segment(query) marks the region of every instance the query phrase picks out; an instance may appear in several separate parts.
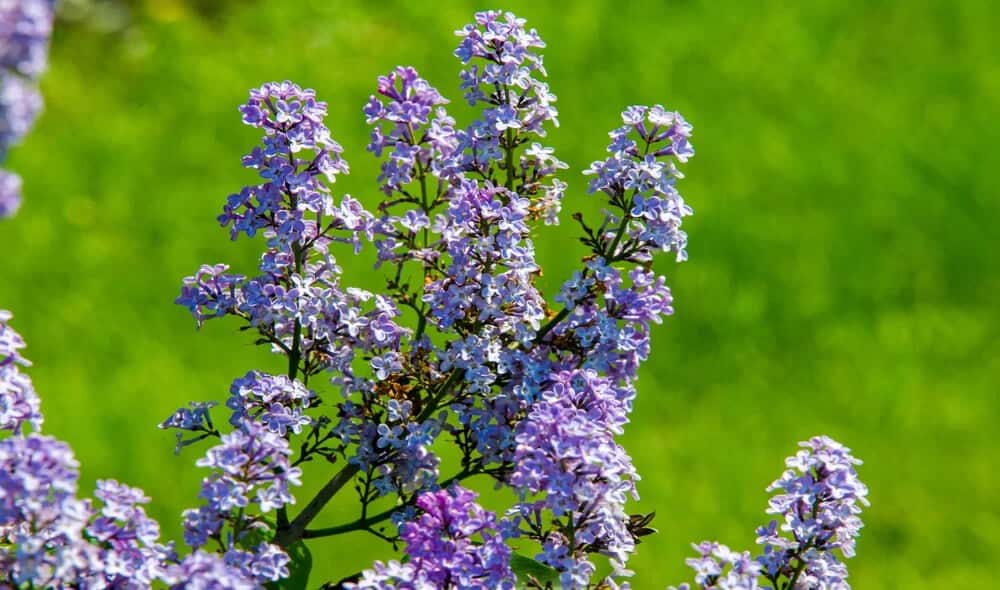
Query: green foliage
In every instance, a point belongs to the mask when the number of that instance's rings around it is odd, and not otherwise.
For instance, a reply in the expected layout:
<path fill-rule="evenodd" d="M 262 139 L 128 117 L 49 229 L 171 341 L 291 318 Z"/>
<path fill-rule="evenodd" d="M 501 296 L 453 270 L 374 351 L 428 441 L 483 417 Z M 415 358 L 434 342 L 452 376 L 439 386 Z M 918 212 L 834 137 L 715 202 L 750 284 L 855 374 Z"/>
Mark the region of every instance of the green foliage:
<path fill-rule="evenodd" d="M 1000 412 L 1000 313 L 995 170 L 1000 169 L 998 4 L 982 1 L 747 3 L 732 1 L 543 3 L 514 0 L 502 4 L 528 19 L 547 41 L 546 62 L 562 119 L 550 142 L 572 167 L 563 225 L 536 237 L 548 295 L 571 273 L 579 248 L 569 213 L 596 207 L 577 172 L 600 155 L 622 105 L 661 102 L 682 111 L 695 126 L 695 157 L 680 187 L 697 214 L 688 221 L 691 262 L 667 266 L 678 313 L 658 329 L 625 442 L 643 478 L 634 512 L 657 511 L 658 534 L 645 537 L 633 562 L 636 588 L 658 588 L 690 577 L 682 560 L 691 554 L 689 542 L 713 537 L 734 547 L 751 547 L 771 482 L 796 441 L 823 432 L 854 448 L 873 497 L 850 576 L 857 588 L 972 586 L 994 577 L 990 564 L 1000 551 L 995 421 Z M 185 311 L 172 305 L 181 278 L 202 263 L 231 262 L 238 271 L 254 268 L 256 244 L 230 241 L 214 221 L 226 196 L 253 177 L 238 161 L 258 135 L 240 124 L 236 107 L 261 81 L 289 78 L 315 88 L 331 105 L 330 125 L 354 171 L 337 186 L 370 204 L 378 198 L 361 109 L 378 76 L 398 64 L 411 64 L 449 96 L 460 122 L 467 112 L 459 94 L 453 32 L 472 15 L 469 3 L 315 2 L 237 2 L 209 18 L 177 1 L 147 2 L 120 33 L 75 27 L 57 29 L 51 71 L 42 81 L 48 112 L 7 163 L 25 178 L 25 205 L 16 219 L 0 224 L 0 305 L 15 312 L 17 329 L 26 336 L 49 433 L 70 441 L 83 465 L 83 487 L 110 476 L 144 488 L 167 536 L 180 539 L 180 510 L 197 504 L 199 446 L 172 457 L 173 438 L 154 425 L 187 400 L 224 399 L 230 381 L 251 368 L 277 368 L 274 359 L 222 321 L 197 333 Z M 339 579 L 376 559 L 398 558 L 384 542 L 362 532 L 314 543 L 314 582 Z M 370 253 L 340 256 L 347 275 L 360 286 L 380 288 Z M 330 526 L 355 520 L 357 508 L 346 495 L 315 525 Z M 330 475 L 309 463 L 306 488 L 313 489 Z"/>
<path fill-rule="evenodd" d="M 521 585 L 528 588 L 546 588 L 549 584 L 552 587 L 557 587 L 559 583 L 559 572 L 547 566 L 540 563 L 534 559 L 514 552 L 511 557 L 511 568 L 517 577 Z"/>
<path fill-rule="evenodd" d="M 279 583 L 275 584 L 275 589 L 286 590 L 305 590 L 310 587 L 308 585 L 313 564 L 313 558 L 311 552 L 305 543 L 301 541 L 291 545 L 286 551 L 291 559 L 291 563 L 289 564 L 290 576 Z"/>

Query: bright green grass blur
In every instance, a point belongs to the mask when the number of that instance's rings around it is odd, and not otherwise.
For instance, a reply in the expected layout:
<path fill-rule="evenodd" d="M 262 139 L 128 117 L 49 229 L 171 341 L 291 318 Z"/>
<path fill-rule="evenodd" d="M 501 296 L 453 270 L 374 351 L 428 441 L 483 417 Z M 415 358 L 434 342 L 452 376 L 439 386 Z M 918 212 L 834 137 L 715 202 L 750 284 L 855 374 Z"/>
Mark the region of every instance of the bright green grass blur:
<path fill-rule="evenodd" d="M 562 123 L 547 140 L 572 167 L 563 225 L 538 231 L 537 244 L 549 295 L 570 274 L 581 251 L 569 213 L 598 207 L 579 171 L 601 154 L 623 105 L 659 102 L 682 111 L 694 125 L 696 154 L 679 188 L 697 213 L 688 220 L 690 263 L 658 262 L 675 293 L 676 314 L 654 331 L 654 354 L 643 370 L 634 418 L 623 440 L 642 475 L 637 511 L 657 510 L 660 533 L 642 544 L 633 561 L 636 588 L 659 588 L 691 578 L 683 563 L 692 542 L 710 538 L 750 549 L 772 481 L 799 440 L 825 432 L 856 450 L 873 501 L 850 573 L 856 588 L 970 587 L 993 580 L 1000 547 L 1000 444 L 995 436 L 1000 410 L 1000 263 L 996 174 L 1000 167 L 1000 49 L 995 31 L 1000 12 L 991 1 L 747 3 L 737 2 L 509 2 L 503 5 L 529 20 L 549 43 L 545 56 Z M 241 124 L 236 109 L 253 85 L 285 77 L 314 88 L 330 105 L 330 125 L 355 173 L 336 185 L 372 206 L 378 198 L 361 109 L 378 76 L 398 64 L 411 64 L 452 99 L 462 122 L 469 119 L 459 93 L 453 31 L 469 20 L 474 7 L 455 3 L 234 2 L 208 19 L 173 1 L 140 8 L 127 32 L 108 34 L 77 26 L 57 29 L 50 70 L 42 82 L 48 111 L 7 163 L 25 178 L 25 206 L 15 219 L 0 223 L 0 306 L 15 312 L 15 326 L 27 339 L 49 433 L 71 442 L 81 462 L 84 490 L 97 478 L 115 477 L 145 489 L 167 536 L 179 538 L 179 511 L 198 502 L 197 448 L 173 457 L 173 437 L 154 425 L 187 400 L 224 399 L 231 380 L 249 369 L 278 364 L 229 321 L 211 322 L 199 333 L 186 311 L 172 304 L 181 279 L 203 263 L 227 261 L 239 270 L 253 269 L 260 242 L 231 242 L 214 220 L 226 196 L 254 178 L 238 161 L 258 135 Z M 375 538 L 358 533 L 326 543 L 318 551 L 315 583 L 349 573 L 392 551 Z M 378 289 L 369 261 L 341 256 L 348 282 Z M 337 499 L 323 525 L 352 520 L 355 507 L 350 491 Z M 328 475 L 312 471 L 312 487 Z"/>

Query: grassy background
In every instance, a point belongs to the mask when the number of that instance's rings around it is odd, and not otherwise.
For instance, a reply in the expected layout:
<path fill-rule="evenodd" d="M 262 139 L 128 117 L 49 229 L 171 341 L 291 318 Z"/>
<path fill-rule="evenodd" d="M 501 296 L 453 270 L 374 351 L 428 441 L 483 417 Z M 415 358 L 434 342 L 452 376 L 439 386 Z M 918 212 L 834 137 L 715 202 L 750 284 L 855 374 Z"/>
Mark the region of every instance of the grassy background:
<path fill-rule="evenodd" d="M 545 56 L 563 125 L 548 140 L 573 167 L 565 213 L 594 207 L 577 172 L 600 155 L 622 106 L 660 101 L 683 112 L 695 126 L 696 150 L 681 189 L 697 213 L 688 223 L 691 262 L 661 264 L 675 292 L 677 314 L 656 330 L 654 355 L 643 371 L 635 414 L 624 440 L 644 478 L 637 510 L 657 510 L 660 534 L 643 543 L 633 562 L 636 588 L 659 588 L 688 578 L 689 542 L 710 538 L 749 548 L 766 501 L 765 490 L 798 440 L 823 432 L 840 439 L 866 461 L 861 470 L 873 500 L 850 576 L 857 588 L 968 587 L 993 578 L 1000 546 L 996 422 L 1000 414 L 1000 260 L 996 227 L 1000 214 L 995 174 L 1000 168 L 1000 49 L 994 29 L 1000 15 L 992 2 L 747 3 L 726 1 L 545 3 L 510 0 L 504 4 L 529 20 L 549 43 Z M 19 216 L 0 225 L 0 304 L 16 313 L 15 325 L 28 340 L 50 433 L 70 441 L 82 463 L 84 484 L 112 476 L 142 487 L 156 500 L 151 509 L 169 536 L 179 536 L 179 511 L 194 504 L 200 474 L 192 453 L 174 458 L 172 438 L 154 425 L 187 400 L 223 399 L 232 378 L 272 360 L 224 321 L 197 332 L 185 310 L 172 305 L 181 278 L 204 262 L 228 261 L 241 270 L 253 267 L 258 243 L 231 243 L 213 221 L 225 197 L 251 179 L 238 159 L 257 139 L 235 112 L 250 86 L 285 77 L 315 88 L 331 105 L 330 123 L 355 172 L 337 186 L 372 205 L 376 164 L 363 150 L 368 132 L 359 112 L 378 76 L 397 64 L 411 64 L 460 104 L 453 34 L 483 4 L 296 2 L 183 2 L 138 3 L 124 29 L 109 32 L 77 23 L 56 30 L 50 73 L 42 80 L 48 111 L 7 164 L 25 177 L 26 203 Z M 375 539 L 359 534 L 328 542 L 316 571 L 329 578 L 390 552 Z M 572 271 L 573 227 L 568 223 L 537 237 L 548 292 Z M 367 260 L 341 259 L 356 284 L 378 287 Z M 349 496 L 328 522 L 351 518 Z"/>

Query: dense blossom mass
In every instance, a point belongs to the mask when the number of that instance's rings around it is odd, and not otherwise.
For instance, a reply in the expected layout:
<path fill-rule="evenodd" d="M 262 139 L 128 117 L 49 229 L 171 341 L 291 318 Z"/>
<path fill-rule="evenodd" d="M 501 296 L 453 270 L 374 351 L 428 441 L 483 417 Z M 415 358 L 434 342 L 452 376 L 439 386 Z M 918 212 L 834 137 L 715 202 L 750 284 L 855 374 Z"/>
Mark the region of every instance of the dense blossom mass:
<path fill-rule="evenodd" d="M 802 443 L 803 449 L 786 460 L 787 470 L 767 490 L 777 492 L 769 502 L 767 512 L 780 518 L 758 529 L 758 543 L 764 545 L 764 555 L 758 559 L 774 588 L 778 587 L 775 581 L 781 577 L 793 579 L 804 588 L 848 588 L 846 566 L 834 551 L 838 551 L 843 558 L 854 557 L 856 540 L 862 525 L 859 515 L 863 507 L 868 505 L 867 488 L 859 479 L 854 466 L 862 462 L 852 456 L 849 449 L 826 436 L 819 436 Z"/>
<path fill-rule="evenodd" d="M 361 580 L 347 587 L 361 589 L 400 588 L 463 588 L 479 590 L 512 590 L 514 577 L 509 564 L 511 551 L 499 531 L 495 515 L 482 509 L 475 501 L 476 494 L 459 486 L 450 489 L 422 494 L 415 503 L 420 514 L 402 526 L 400 536 L 406 547 L 407 562 L 392 561 L 386 564 L 377 562 L 373 569 L 363 572 Z"/>
<path fill-rule="evenodd" d="M 56 0 L 0 0 L 0 164 L 4 161 L 8 150 L 18 143 L 31 128 L 42 107 L 42 99 L 37 87 L 37 80 L 45 68 Z M 18 176 L 0 168 L 0 219 L 11 216 L 18 210 L 21 200 L 21 182 Z"/>
<path fill-rule="evenodd" d="M 490 10 L 459 31 L 460 89 L 478 116 L 462 126 L 447 111 L 448 100 L 412 67 L 397 67 L 380 78 L 362 113 L 372 130 L 367 148 L 380 162 L 381 199 L 373 209 L 332 187 L 350 169 L 326 122 L 328 107 L 313 91 L 289 82 L 271 82 L 253 90 L 238 112 L 262 138 L 241 160 L 258 178 L 227 198 L 217 219 L 232 240 L 259 237 L 264 249 L 253 272 L 235 273 L 224 263 L 202 265 L 183 280 L 177 300 L 198 324 L 229 316 L 280 359 L 278 371 L 252 370 L 234 380 L 224 401 L 197 401 L 178 409 L 159 425 L 177 433 L 176 451 L 202 446 L 197 465 L 206 469 L 196 506 L 182 512 L 185 551 L 159 540 L 159 526 L 144 513 L 145 494 L 112 480 L 99 482 L 94 501 L 77 497 L 78 466 L 67 445 L 39 433 L 43 419 L 20 352 L 24 344 L 0 311 L 0 427 L 10 432 L 0 451 L 0 584 L 257 588 L 285 580 L 299 587 L 309 575 L 308 541 L 361 530 L 404 549 L 406 558 L 378 562 L 330 585 L 362 589 L 628 588 L 628 562 L 654 516 L 628 513 L 641 479 L 619 439 L 630 421 L 640 367 L 650 356 L 651 327 L 674 312 L 671 291 L 651 262 L 663 252 L 680 262 L 687 258 L 683 219 L 692 213 L 677 188 L 682 166 L 693 154 L 690 123 L 662 105 L 626 107 L 603 157 L 590 164 L 589 193 L 605 206 L 596 221 L 574 214 L 583 246 L 580 265 L 549 301 L 541 293 L 533 237 L 541 224 L 558 224 L 567 184 L 556 176 L 566 167 L 542 141 L 559 117 L 540 51 L 546 45 L 522 18 Z M 846 589 L 843 558 L 852 556 L 866 494 L 847 448 L 820 436 L 789 460 L 767 511 L 779 519 L 758 531 L 764 554 L 755 557 L 709 541 L 695 546 L 699 556 L 689 560 L 698 588 Z M 370 247 L 385 283 L 380 293 L 348 284 L 336 257 L 339 252 L 357 253 Z M 360 513 L 347 523 L 318 526 L 317 518 L 336 495 L 355 493 Z M 510 502 L 500 514 L 485 509 L 462 483 L 470 477 L 492 482 Z M 302 494 L 305 470 L 320 479 L 315 494 Z M 22 82 L 39 69 L 12 65 Z M 0 173 L 0 193 L 17 181 Z"/>
<path fill-rule="evenodd" d="M 20 370 L 30 364 L 20 353 L 25 341 L 9 325 L 10 313 L 0 309 L 0 431 L 6 431 L 7 437 L 0 440 L 0 587 L 149 587 L 153 582 L 176 583 L 183 578 L 172 543 L 161 543 L 159 525 L 147 515 L 142 505 L 150 501 L 141 491 L 112 480 L 98 481 L 93 500 L 78 497 L 79 465 L 67 444 L 39 432 L 42 422 L 38 399 L 28 377 Z"/>

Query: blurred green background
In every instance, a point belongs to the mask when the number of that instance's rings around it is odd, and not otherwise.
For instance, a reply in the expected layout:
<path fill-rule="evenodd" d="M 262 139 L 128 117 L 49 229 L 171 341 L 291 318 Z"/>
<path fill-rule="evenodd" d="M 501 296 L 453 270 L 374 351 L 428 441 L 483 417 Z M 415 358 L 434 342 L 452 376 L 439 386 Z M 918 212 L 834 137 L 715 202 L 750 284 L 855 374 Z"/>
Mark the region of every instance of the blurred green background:
<path fill-rule="evenodd" d="M 695 126 L 696 153 L 680 189 L 697 212 L 689 221 L 690 263 L 661 262 L 676 297 L 676 315 L 658 328 L 625 443 L 643 476 L 636 511 L 657 510 L 660 533 L 642 544 L 633 562 L 636 588 L 656 588 L 688 579 L 689 542 L 711 538 L 750 549 L 772 482 L 797 441 L 824 432 L 844 442 L 866 461 L 860 471 L 872 494 L 850 580 L 859 588 L 979 587 L 994 578 L 1000 538 L 997 420 L 1000 416 L 1000 259 L 998 255 L 1000 116 L 999 8 L 992 1 L 743 3 L 739 1 L 506 3 L 187 1 L 87 5 L 69 0 L 54 37 L 51 68 L 42 83 L 48 110 L 7 164 L 25 177 L 25 204 L 18 217 L 0 224 L 0 306 L 14 310 L 16 328 L 26 336 L 49 432 L 72 443 L 81 462 L 85 489 L 97 478 L 114 477 L 145 488 L 167 536 L 179 538 L 179 511 L 194 504 L 202 471 L 193 466 L 196 450 L 174 457 L 172 436 L 154 425 L 187 400 L 224 399 L 231 379 L 273 360 L 230 322 L 212 322 L 198 333 L 186 311 L 172 304 L 181 278 L 208 261 L 252 269 L 260 243 L 231 241 L 213 220 L 226 196 L 253 178 L 238 162 L 258 138 L 235 111 L 251 86 L 285 77 L 314 88 L 330 105 L 330 125 L 354 171 L 336 187 L 374 205 L 376 163 L 364 150 L 368 133 L 360 111 L 378 76 L 398 64 L 411 64 L 452 99 L 461 122 L 469 120 L 459 93 L 453 34 L 476 10 L 496 6 L 517 11 L 547 39 L 546 61 L 562 124 L 547 140 L 572 167 L 562 227 L 538 232 L 537 243 L 548 294 L 572 271 L 579 247 L 568 213 L 596 208 L 578 171 L 600 156 L 623 105 L 660 102 L 682 111 Z M 336 578 L 391 552 L 378 539 L 358 533 L 324 544 L 313 581 Z M 376 289 L 381 283 L 366 258 L 340 258 L 350 281 Z M 354 514 L 350 495 L 323 522 L 342 523 Z"/>

